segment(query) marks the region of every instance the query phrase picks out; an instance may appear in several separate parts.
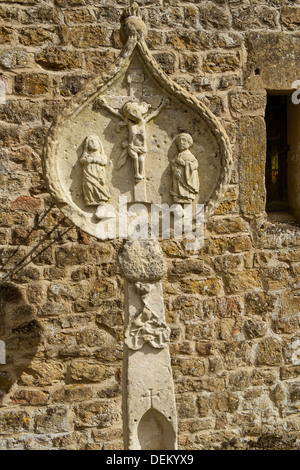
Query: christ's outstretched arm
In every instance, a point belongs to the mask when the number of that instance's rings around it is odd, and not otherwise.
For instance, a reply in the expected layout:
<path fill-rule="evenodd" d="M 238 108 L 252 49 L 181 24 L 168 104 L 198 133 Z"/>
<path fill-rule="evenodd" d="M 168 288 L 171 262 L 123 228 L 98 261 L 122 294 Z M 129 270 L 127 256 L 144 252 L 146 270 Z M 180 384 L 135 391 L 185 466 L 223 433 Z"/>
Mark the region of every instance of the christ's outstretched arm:
<path fill-rule="evenodd" d="M 103 107 L 113 114 L 115 116 L 124 121 L 126 118 L 117 110 L 111 107 L 106 101 L 103 97 L 99 97 L 97 101 L 97 103 L 98 105 Z"/>

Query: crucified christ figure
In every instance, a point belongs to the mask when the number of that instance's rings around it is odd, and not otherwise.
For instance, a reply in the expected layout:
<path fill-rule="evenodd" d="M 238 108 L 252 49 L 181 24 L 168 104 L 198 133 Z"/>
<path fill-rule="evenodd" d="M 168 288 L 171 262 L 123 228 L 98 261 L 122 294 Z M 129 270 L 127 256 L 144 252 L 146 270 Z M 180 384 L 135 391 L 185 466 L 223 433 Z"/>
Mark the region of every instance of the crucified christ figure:
<path fill-rule="evenodd" d="M 108 105 L 104 98 L 100 97 L 97 102 L 98 104 L 106 109 L 123 122 L 117 127 L 128 126 L 128 141 L 122 143 L 123 151 L 120 155 L 116 167 L 117 169 L 121 168 L 125 163 L 128 155 L 133 159 L 134 169 L 134 174 L 136 182 L 145 178 L 145 159 L 147 151 L 146 132 L 146 124 L 158 115 L 163 108 L 169 102 L 169 98 L 163 98 L 160 104 L 152 113 L 148 114 L 147 113 L 151 105 L 145 102 L 129 101 L 123 105 L 122 110 L 117 110 Z"/>

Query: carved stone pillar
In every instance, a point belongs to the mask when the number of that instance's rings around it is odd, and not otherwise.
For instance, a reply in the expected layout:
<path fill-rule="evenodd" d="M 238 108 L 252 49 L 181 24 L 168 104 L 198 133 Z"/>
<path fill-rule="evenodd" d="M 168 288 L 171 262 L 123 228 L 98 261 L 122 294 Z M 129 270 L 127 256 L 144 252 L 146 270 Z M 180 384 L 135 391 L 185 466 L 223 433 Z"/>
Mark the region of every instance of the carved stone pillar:
<path fill-rule="evenodd" d="M 126 303 L 125 326 L 124 379 L 124 401 L 123 405 L 125 446 L 130 450 L 171 450 L 177 448 L 177 421 L 173 381 L 168 344 L 171 331 L 165 321 L 163 295 L 161 279 L 165 273 L 165 265 L 163 255 L 158 242 L 151 240 L 136 240 L 126 243 L 119 259 L 121 269 L 126 281 L 125 293 Z"/>
<path fill-rule="evenodd" d="M 57 206 L 77 227 L 100 240 L 120 238 L 127 240 L 120 258 L 120 264 L 126 283 L 126 298 L 124 384 L 124 440 L 127 449 L 176 449 L 177 426 L 173 384 L 168 345 L 169 329 L 165 321 L 161 280 L 164 274 L 164 260 L 157 241 L 145 239 L 163 225 L 155 236 L 168 239 L 170 212 L 173 211 L 174 234 L 187 238 L 192 225 L 182 232 L 182 215 L 178 225 L 177 217 L 186 205 L 197 215 L 199 206 L 203 206 L 206 220 L 220 204 L 230 181 L 232 158 L 229 140 L 220 122 L 204 104 L 168 77 L 152 57 L 146 42 L 147 31 L 138 5 L 135 1 L 130 7 L 125 9 L 121 18 L 121 35 L 124 46 L 116 61 L 86 86 L 55 119 L 48 133 L 43 156 L 43 171 L 48 190 Z M 151 229 L 146 225 L 151 219 Z"/>

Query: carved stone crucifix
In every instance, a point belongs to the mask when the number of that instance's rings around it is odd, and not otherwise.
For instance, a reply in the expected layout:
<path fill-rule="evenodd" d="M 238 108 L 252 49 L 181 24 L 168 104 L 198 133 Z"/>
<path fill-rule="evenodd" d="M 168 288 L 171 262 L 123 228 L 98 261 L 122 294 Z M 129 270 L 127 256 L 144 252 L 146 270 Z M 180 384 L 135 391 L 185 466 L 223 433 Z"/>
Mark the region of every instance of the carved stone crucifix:
<path fill-rule="evenodd" d="M 152 106 L 144 101 L 129 101 L 124 104 L 121 110 L 115 109 L 110 106 L 103 97 L 99 97 L 97 101 L 98 106 L 102 106 L 115 116 L 122 120 L 118 127 L 127 126 L 128 132 L 128 141 L 122 142 L 123 151 L 120 155 L 117 163 L 116 170 L 120 169 L 125 163 L 128 155 L 133 159 L 134 175 L 136 183 L 145 178 L 145 162 L 147 151 L 146 124 L 155 118 L 163 108 L 169 101 L 168 98 L 163 98 L 159 106 L 149 114 L 147 114 L 151 107 Z"/>
<path fill-rule="evenodd" d="M 49 193 L 64 215 L 83 231 L 99 239 L 115 239 L 116 233 L 102 233 L 102 220 L 98 221 L 91 206 L 101 204 L 117 209 L 120 194 L 134 192 L 129 202 L 164 203 L 172 196 L 173 201 L 180 204 L 204 201 L 206 218 L 210 216 L 220 204 L 231 180 L 232 154 L 230 142 L 222 125 L 206 106 L 167 77 L 152 57 L 145 40 L 148 31 L 136 2 L 125 10 L 121 18 L 121 33 L 126 43 L 118 59 L 105 73 L 106 81 L 98 77 L 58 116 L 49 130 L 43 156 L 43 172 Z M 125 281 L 126 306 L 125 325 L 124 374 L 125 379 L 124 396 L 124 429 L 126 449 L 151 449 L 172 450 L 177 448 L 177 422 L 172 373 L 168 343 L 170 333 L 164 317 L 164 306 L 161 280 L 164 274 L 164 259 L 157 241 L 134 240 L 126 243 L 120 258 L 120 265 Z M 115 116 L 126 129 L 127 137 L 115 135 L 107 117 L 97 111 L 107 109 L 111 116 Z M 128 156 L 134 163 L 134 184 L 130 187 L 133 174 L 116 170 L 123 166 Z M 168 161 L 175 134 L 178 151 L 173 159 Z M 169 98 L 170 103 L 160 116 L 161 124 L 154 129 L 153 121 L 167 104 Z M 116 166 L 108 168 L 110 161 L 115 162 L 114 149 L 117 145 L 120 156 Z M 149 111 L 148 96 L 156 109 Z M 0 343 L 0 352 L 3 356 L 5 345 Z M 199 185 L 199 173 L 206 184 Z M 150 391 L 152 399 L 145 400 Z M 152 153 L 147 146 L 147 140 L 151 145 Z M 163 96 L 168 96 L 157 106 Z M 127 73 L 127 87 L 124 82 Z"/>

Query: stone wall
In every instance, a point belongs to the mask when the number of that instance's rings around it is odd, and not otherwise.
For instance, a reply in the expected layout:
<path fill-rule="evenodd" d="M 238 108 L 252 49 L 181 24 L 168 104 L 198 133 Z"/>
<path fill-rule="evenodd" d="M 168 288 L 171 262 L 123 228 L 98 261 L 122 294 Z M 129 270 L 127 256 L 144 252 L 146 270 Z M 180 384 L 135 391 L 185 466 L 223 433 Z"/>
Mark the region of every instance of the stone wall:
<path fill-rule="evenodd" d="M 144 20 L 149 29 L 147 43 L 154 57 L 169 76 L 204 102 L 221 121 L 231 141 L 234 160 L 232 179 L 225 198 L 205 227 L 205 242 L 202 250 L 192 256 L 180 241 L 161 241 L 169 272 L 163 281 L 167 320 L 172 330 L 170 348 L 176 393 L 180 449 L 299 449 L 300 365 L 300 334 L 299 323 L 300 301 L 300 229 L 296 222 L 272 222 L 266 218 L 264 175 L 266 145 L 264 115 L 267 90 L 291 90 L 292 81 L 300 79 L 300 38 L 297 34 L 300 22 L 300 1 L 274 0 L 159 1 L 139 0 Z M 100 242 L 77 229 L 55 208 L 45 188 L 41 171 L 41 159 L 44 137 L 55 114 L 94 77 L 116 58 L 120 50 L 119 18 L 128 1 L 76 0 L 14 0 L 1 2 L 0 53 L 0 168 L 1 190 L 0 239 L 1 281 L 0 286 L 0 336 L 6 347 L 6 364 L 0 365 L 0 449 L 122 449 L 123 282 L 116 259 L 123 241 Z"/>

